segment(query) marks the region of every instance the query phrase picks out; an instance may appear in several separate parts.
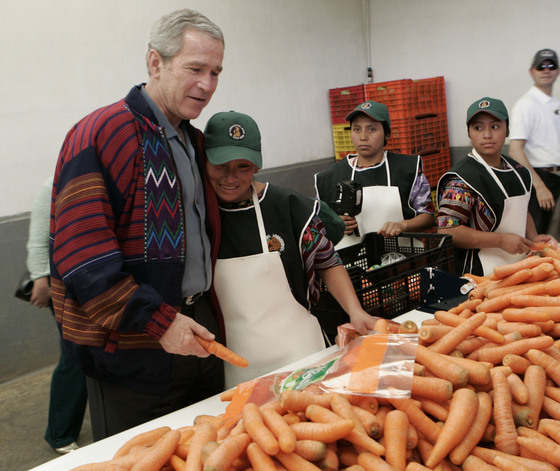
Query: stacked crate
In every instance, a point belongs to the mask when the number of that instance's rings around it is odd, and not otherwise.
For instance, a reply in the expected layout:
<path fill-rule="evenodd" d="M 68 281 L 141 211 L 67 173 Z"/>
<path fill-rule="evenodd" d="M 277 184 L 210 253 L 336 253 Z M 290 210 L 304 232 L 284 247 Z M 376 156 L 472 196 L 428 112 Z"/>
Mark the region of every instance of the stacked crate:
<path fill-rule="evenodd" d="M 337 159 L 343 158 L 349 153 L 355 152 L 351 139 L 349 125 L 344 118 L 359 104 L 370 99 L 385 104 L 389 111 L 391 122 L 391 136 L 388 140 L 386 149 L 398 153 L 422 156 L 425 174 L 432 187 L 436 186 L 439 178 L 450 166 L 450 159 L 444 79 L 442 76 L 418 80 L 405 79 L 385 82 L 371 83 L 342 88 L 330 89 L 329 93 L 335 155 Z"/>

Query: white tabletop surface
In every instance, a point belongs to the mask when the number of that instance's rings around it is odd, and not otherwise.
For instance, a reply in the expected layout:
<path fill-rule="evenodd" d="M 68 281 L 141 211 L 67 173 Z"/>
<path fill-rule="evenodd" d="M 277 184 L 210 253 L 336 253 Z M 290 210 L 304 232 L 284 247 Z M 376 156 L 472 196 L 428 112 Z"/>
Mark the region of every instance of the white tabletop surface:
<path fill-rule="evenodd" d="M 83 464 L 103 461 L 111 459 L 120 446 L 137 434 L 162 426 L 168 426 L 173 429 L 192 424 L 196 416 L 203 414 L 216 415 L 224 413 L 228 403 L 221 402 L 217 395 L 172 413 L 130 429 L 118 434 L 88 445 L 68 454 L 54 459 L 34 468 L 29 471 L 66 471 Z M 331 354 L 338 349 L 337 345 L 328 348 L 283 367 L 274 371 L 279 372 L 292 370 L 312 364 Z M 413 310 L 393 319 L 401 323 L 407 320 L 412 320 L 419 325 L 424 319 L 433 318 L 433 314 L 417 310 Z"/>

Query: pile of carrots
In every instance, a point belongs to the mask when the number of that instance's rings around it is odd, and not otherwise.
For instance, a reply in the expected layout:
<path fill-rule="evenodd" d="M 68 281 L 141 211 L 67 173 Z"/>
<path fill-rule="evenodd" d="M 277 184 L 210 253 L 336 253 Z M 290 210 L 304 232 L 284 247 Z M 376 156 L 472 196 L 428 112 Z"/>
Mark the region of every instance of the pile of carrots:
<path fill-rule="evenodd" d="M 198 416 L 193 424 L 176 430 L 163 427 L 138 435 L 123 445 L 112 460 L 80 466 L 73 471 L 117 470 L 184 471 L 232 471 L 243 470 L 266 471 L 368 471 L 477 470 L 554 471 L 560 468 L 560 339 L 560 251 L 544 246 L 541 253 L 514 264 L 497 267 L 492 275 L 473 278 L 477 285 L 469 294 L 469 299 L 448 311 L 439 311 L 419 326 L 408 323 L 402 331 L 417 331 L 419 341 L 410 398 L 387 399 L 325 392 L 309 388 L 304 391 L 283 391 L 277 400 L 259 406 L 249 402 L 243 406 L 241 417 L 233 427 L 226 427 L 223 416 Z M 394 326 L 381 318 L 375 328 L 379 333 L 390 333 Z M 231 400 L 234 390 L 222 394 L 223 401 Z"/>

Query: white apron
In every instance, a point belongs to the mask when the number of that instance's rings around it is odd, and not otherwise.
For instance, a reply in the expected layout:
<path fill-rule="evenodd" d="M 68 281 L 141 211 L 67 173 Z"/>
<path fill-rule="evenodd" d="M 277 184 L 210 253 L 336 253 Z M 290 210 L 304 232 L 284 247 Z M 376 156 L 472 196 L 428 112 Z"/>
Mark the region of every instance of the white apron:
<path fill-rule="evenodd" d="M 336 250 L 360 243 L 364 235 L 371 232 L 376 232 L 382 228 L 385 222 L 389 221 L 394 222 L 402 221 L 404 219 L 399 190 L 398 186 L 391 186 L 391 181 L 388 161 L 385 152 L 384 156 L 387 175 L 387 186 L 379 185 L 366 187 L 362 189 L 362 208 L 360 213 L 354 217 L 358 224 L 359 236 L 354 234 L 348 235 L 345 234 L 343 238 L 335 247 Z M 358 157 L 355 157 L 351 178 L 353 181 L 355 173 Z"/>
<path fill-rule="evenodd" d="M 229 389 L 240 383 L 260 376 L 325 348 L 325 344 L 318 319 L 294 299 L 286 276 L 279 252 L 269 252 L 264 225 L 257 194 L 253 188 L 253 199 L 263 253 L 230 259 L 217 259 L 214 277 L 214 285 L 224 318 L 228 348 L 246 358 L 249 362 L 248 368 L 241 368 L 225 363 L 225 387 Z"/>
<path fill-rule="evenodd" d="M 485 167 L 503 193 L 505 197 L 503 213 L 499 225 L 492 232 L 503 233 L 513 233 L 525 238 L 526 231 L 527 214 L 530 192 L 526 191 L 524 195 L 509 197 L 507 192 L 502 183 L 493 170 L 479 154 L 473 149 L 471 155 Z M 511 254 L 499 248 L 484 248 L 479 251 L 479 256 L 482 266 L 484 275 L 488 275 L 492 273 L 494 268 L 498 266 L 513 263 L 526 257 L 524 254 Z M 525 188 L 524 182 L 516 171 L 514 170 L 522 185 Z"/>

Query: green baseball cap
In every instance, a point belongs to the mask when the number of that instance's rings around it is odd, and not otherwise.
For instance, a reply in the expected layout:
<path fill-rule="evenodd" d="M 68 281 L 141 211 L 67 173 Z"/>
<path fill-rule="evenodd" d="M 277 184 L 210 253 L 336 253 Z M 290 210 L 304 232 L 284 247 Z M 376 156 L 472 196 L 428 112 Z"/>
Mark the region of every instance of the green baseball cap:
<path fill-rule="evenodd" d="M 505 105 L 501 100 L 489 97 L 483 97 L 470 105 L 467 111 L 467 118 L 466 122 L 468 126 L 473 117 L 477 114 L 483 112 L 490 114 L 500 120 L 505 120 L 509 127 L 509 118 L 507 109 Z"/>
<path fill-rule="evenodd" d="M 233 160 L 241 159 L 245 159 L 255 164 L 258 168 L 262 168 L 261 137 L 259 129 L 255 121 L 248 115 L 232 111 L 217 113 L 210 118 L 206 125 L 204 133 L 205 137 L 205 149 L 209 162 L 214 165 L 221 165 Z"/>
<path fill-rule="evenodd" d="M 390 134 L 390 119 L 389 112 L 387 108 L 384 104 L 370 100 L 365 102 L 364 102 L 355 107 L 353 111 L 349 113 L 346 117 L 346 121 L 351 122 L 359 113 L 363 113 L 367 115 L 373 119 L 383 123 L 384 130 L 386 134 Z"/>

